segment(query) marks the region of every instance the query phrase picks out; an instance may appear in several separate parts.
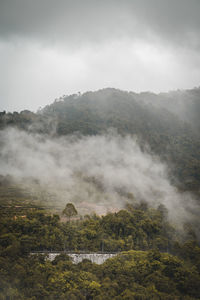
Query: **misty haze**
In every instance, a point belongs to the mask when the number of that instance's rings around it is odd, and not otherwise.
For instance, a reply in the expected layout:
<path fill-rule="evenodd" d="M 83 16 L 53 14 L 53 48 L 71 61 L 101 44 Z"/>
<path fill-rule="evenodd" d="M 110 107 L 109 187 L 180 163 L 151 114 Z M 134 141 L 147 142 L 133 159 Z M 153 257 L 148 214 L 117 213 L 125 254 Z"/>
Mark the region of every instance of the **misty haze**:
<path fill-rule="evenodd" d="M 0 0 L 0 209 L 0 300 L 28 300 L 59 299 L 79 300 L 164 299 L 191 300 L 200 298 L 200 120 L 200 54 L 199 22 L 200 2 L 181 0 L 99 1 L 61 0 L 57 3 L 51 0 L 34 1 L 16 0 Z"/>

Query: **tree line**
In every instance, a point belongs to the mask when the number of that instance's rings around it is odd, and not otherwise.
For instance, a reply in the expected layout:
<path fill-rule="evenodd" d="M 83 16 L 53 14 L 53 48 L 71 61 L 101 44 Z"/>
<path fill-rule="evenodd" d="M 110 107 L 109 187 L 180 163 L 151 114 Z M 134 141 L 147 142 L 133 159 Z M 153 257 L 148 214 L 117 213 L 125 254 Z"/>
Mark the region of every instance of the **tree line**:
<path fill-rule="evenodd" d="M 141 204 L 134 208 L 131 204 L 125 209 L 115 213 L 109 213 L 103 216 L 94 215 L 87 215 L 79 219 L 73 219 L 72 215 L 77 214 L 69 203 L 64 210 L 68 217 L 67 222 L 61 222 L 59 215 L 50 215 L 40 210 L 27 212 L 26 218 L 6 216 L 0 220 L 0 299 L 91 299 L 186 299 L 198 299 L 200 295 L 200 250 L 195 232 L 191 224 L 185 224 L 185 235 L 180 234 L 167 220 L 167 213 L 165 208 L 161 206 L 157 209 L 149 208 Z M 63 250 L 79 251 L 84 250 L 95 252 L 103 250 L 109 252 L 121 252 L 118 256 L 108 260 L 103 265 L 97 265 L 85 260 L 75 266 Z M 46 250 L 63 251 L 61 255 L 57 256 L 53 262 L 46 260 L 45 255 L 30 255 L 30 251 L 39 251 Z"/>

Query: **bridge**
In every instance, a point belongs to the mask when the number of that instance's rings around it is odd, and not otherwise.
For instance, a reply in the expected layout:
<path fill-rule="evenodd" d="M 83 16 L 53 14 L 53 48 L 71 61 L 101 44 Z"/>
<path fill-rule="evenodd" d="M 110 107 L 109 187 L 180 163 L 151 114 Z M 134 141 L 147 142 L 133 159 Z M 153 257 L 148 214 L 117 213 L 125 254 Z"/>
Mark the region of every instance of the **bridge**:
<path fill-rule="evenodd" d="M 69 256 L 74 264 L 77 264 L 81 262 L 85 259 L 87 259 L 91 261 L 93 263 L 100 264 L 104 263 L 107 259 L 111 258 L 120 253 L 118 252 L 90 252 L 82 251 L 78 252 L 62 251 L 34 251 L 30 253 L 32 254 L 30 255 L 41 254 L 46 255 L 48 260 L 52 261 L 56 258 L 55 257 L 61 254 L 65 254 Z"/>

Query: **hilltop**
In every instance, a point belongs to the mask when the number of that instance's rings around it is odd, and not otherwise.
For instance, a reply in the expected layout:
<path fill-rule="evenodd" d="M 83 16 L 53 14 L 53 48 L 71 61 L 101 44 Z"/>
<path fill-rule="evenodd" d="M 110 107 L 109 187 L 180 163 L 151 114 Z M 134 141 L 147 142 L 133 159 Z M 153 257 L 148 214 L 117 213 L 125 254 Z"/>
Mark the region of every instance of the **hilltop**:
<path fill-rule="evenodd" d="M 81 93 L 61 97 L 35 113 L 25 110 L 24 111 L 11 113 L 2 112 L 0 116 L 0 128 L 14 127 L 31 132 L 43 133 L 53 136 L 60 136 L 76 134 L 81 135 L 96 135 L 105 133 L 110 128 L 114 128 L 122 135 L 132 135 L 136 136 L 141 147 L 149 146 L 151 152 L 157 155 L 168 164 L 171 182 L 183 190 L 189 190 L 198 193 L 200 181 L 200 137 L 199 132 L 200 122 L 198 117 L 200 109 L 200 88 L 183 91 L 176 91 L 167 93 L 155 94 L 148 92 L 138 94 L 136 93 L 123 91 L 111 88 L 107 88 L 94 92 Z"/>

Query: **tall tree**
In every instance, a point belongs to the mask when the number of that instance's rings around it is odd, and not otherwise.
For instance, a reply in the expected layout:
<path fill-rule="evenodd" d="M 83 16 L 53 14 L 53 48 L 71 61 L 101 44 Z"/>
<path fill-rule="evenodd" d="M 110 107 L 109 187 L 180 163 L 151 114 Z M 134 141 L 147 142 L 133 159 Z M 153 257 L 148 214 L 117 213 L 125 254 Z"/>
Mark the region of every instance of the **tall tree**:
<path fill-rule="evenodd" d="M 67 203 L 65 209 L 63 210 L 63 214 L 66 215 L 66 216 L 69 220 L 70 222 L 70 218 L 77 215 L 78 213 L 75 207 L 72 203 Z"/>

